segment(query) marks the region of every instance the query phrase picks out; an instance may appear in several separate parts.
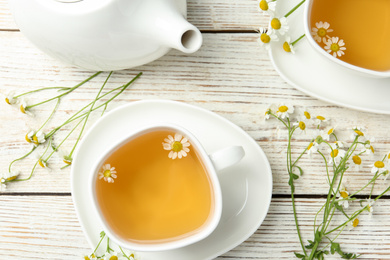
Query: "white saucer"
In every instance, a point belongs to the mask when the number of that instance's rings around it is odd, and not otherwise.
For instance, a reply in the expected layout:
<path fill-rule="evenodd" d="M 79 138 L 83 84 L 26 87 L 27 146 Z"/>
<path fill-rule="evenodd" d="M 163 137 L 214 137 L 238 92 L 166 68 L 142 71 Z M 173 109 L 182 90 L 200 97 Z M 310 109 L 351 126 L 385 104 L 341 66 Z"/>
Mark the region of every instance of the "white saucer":
<path fill-rule="evenodd" d="M 368 77 L 360 75 L 353 71 L 343 67 L 328 60 L 315 50 L 310 45 L 306 38 L 304 38 L 295 45 L 295 54 L 287 53 L 281 47 L 282 41 L 272 43 L 269 54 L 272 62 L 277 71 L 285 81 L 296 88 L 309 95 L 328 102 L 354 109 L 368 112 L 390 114 L 390 78 L 381 79 Z M 290 26 L 289 34 L 293 40 L 304 34 L 303 19 L 304 6 L 302 6 L 287 18 Z M 276 6 L 276 12 L 280 15 L 284 15 L 301 0 L 278 0 Z M 346 42 L 347 51 L 349 50 Z"/>
<path fill-rule="evenodd" d="M 195 244 L 179 249 L 161 252 L 149 253 L 138 253 L 143 260 L 198 260 L 212 259 L 232 249 L 244 241 L 256 231 L 265 218 L 270 204 L 272 192 L 272 177 L 270 165 L 264 153 L 257 143 L 245 132 L 240 128 L 224 118 L 214 113 L 204 109 L 183 103 L 164 100 L 145 100 L 133 102 L 110 112 L 100 119 L 88 132 L 79 145 L 72 164 L 71 175 L 72 194 L 73 200 L 80 222 L 91 248 L 95 248 L 99 240 L 99 234 L 102 229 L 94 215 L 89 213 L 93 212 L 91 203 L 88 199 L 86 185 L 88 172 L 93 165 L 93 161 L 100 156 L 107 146 L 134 128 L 138 128 L 151 122 L 161 121 L 179 124 L 193 133 L 203 145 L 207 153 L 212 153 L 218 149 L 232 145 L 241 145 L 247 153 L 240 163 L 224 170 L 219 175 L 223 198 L 223 209 L 221 221 L 216 229 L 209 237 Z"/>

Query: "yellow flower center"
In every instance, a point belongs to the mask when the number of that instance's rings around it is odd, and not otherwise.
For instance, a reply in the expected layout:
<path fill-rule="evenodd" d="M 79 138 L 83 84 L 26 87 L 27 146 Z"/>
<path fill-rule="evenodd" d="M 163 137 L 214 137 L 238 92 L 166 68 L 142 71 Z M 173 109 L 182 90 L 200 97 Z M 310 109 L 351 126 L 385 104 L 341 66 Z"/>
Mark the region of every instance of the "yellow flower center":
<path fill-rule="evenodd" d="M 354 155 L 352 158 L 353 162 L 357 165 L 361 165 L 362 160 L 361 159 L 358 155 Z"/>
<path fill-rule="evenodd" d="M 307 150 L 310 150 L 313 146 L 313 142 L 311 142 L 308 147 Z"/>
<path fill-rule="evenodd" d="M 364 133 L 361 131 L 357 129 L 353 131 L 355 132 L 355 133 L 360 136 L 364 136 Z"/>
<path fill-rule="evenodd" d="M 336 43 L 332 43 L 330 47 L 330 49 L 334 52 L 340 51 L 339 50 L 340 48 L 338 44 Z"/>
<path fill-rule="evenodd" d="M 25 109 L 23 105 L 20 105 L 20 110 L 22 113 L 26 113 Z"/>
<path fill-rule="evenodd" d="M 375 167 L 379 169 L 380 168 L 384 168 L 384 163 L 381 161 L 376 161 L 374 164 Z"/>
<path fill-rule="evenodd" d="M 283 43 L 283 49 L 287 52 L 291 52 L 291 48 L 289 43 L 287 41 Z"/>
<path fill-rule="evenodd" d="M 340 191 L 340 196 L 343 198 L 347 198 L 348 197 L 348 193 L 345 191 Z"/>
<path fill-rule="evenodd" d="M 276 30 L 279 30 L 281 27 L 281 23 L 279 19 L 277 18 L 273 18 L 271 21 L 271 27 Z"/>
<path fill-rule="evenodd" d="M 375 153 L 375 151 L 373 147 L 373 146 L 370 145 L 370 149 L 372 153 Z"/>
<path fill-rule="evenodd" d="M 181 142 L 177 141 L 175 141 L 172 145 L 172 149 L 174 152 L 178 152 L 182 150 L 183 146 Z"/>
<path fill-rule="evenodd" d="M 111 260 L 118 260 L 118 257 L 116 256 L 112 256 L 108 259 Z"/>
<path fill-rule="evenodd" d="M 329 135 L 333 133 L 334 129 L 335 128 L 331 128 L 327 133 Z"/>
<path fill-rule="evenodd" d="M 305 111 L 304 114 L 306 118 L 307 119 L 311 119 L 311 116 L 309 112 Z"/>
<path fill-rule="evenodd" d="M 73 164 L 72 163 L 71 161 L 67 160 L 64 159 L 63 162 L 69 165 Z"/>
<path fill-rule="evenodd" d="M 31 143 L 32 142 L 30 138 L 29 139 L 28 134 L 25 135 L 25 140 L 29 143 Z"/>
<path fill-rule="evenodd" d="M 352 223 L 353 228 L 354 227 L 357 227 L 359 223 L 359 219 L 357 218 L 355 218 Z"/>
<path fill-rule="evenodd" d="M 322 116 L 317 116 L 316 118 L 319 120 L 324 121 L 326 119 Z"/>
<path fill-rule="evenodd" d="M 332 158 L 338 157 L 337 156 L 339 152 L 339 150 L 337 149 L 333 149 L 335 150 L 332 150 L 330 154 Z"/>
<path fill-rule="evenodd" d="M 43 160 L 41 159 L 38 160 L 39 165 L 43 168 L 47 167 L 46 166 Z"/>
<path fill-rule="evenodd" d="M 19 177 L 16 175 L 11 177 L 10 177 L 5 180 L 10 181 L 17 179 L 15 178 Z"/>
<path fill-rule="evenodd" d="M 306 126 L 304 122 L 300 121 L 299 123 L 299 127 L 302 131 L 305 130 Z"/>
<path fill-rule="evenodd" d="M 324 28 L 319 28 L 317 32 L 317 35 L 320 37 L 325 37 L 327 33 L 327 30 Z"/>
<path fill-rule="evenodd" d="M 9 99 L 10 98 L 5 98 L 5 102 L 10 105 L 11 105 L 11 103 Z"/>
<path fill-rule="evenodd" d="M 111 170 L 107 169 L 109 170 L 105 170 L 103 173 L 104 177 L 111 177 Z"/>
<path fill-rule="evenodd" d="M 91 259 L 87 256 L 84 256 L 84 260 L 89 260 Z"/>
<path fill-rule="evenodd" d="M 387 157 L 389 160 L 390 158 L 390 152 Z"/>
<path fill-rule="evenodd" d="M 38 138 L 35 134 L 32 139 L 33 139 L 33 143 L 37 145 L 39 144 L 38 139 Z"/>
<path fill-rule="evenodd" d="M 287 112 L 288 111 L 288 107 L 283 105 L 284 106 L 280 106 L 278 110 L 280 111 L 278 112 Z"/>
<path fill-rule="evenodd" d="M 264 43 L 269 43 L 271 39 L 269 35 L 265 33 L 262 33 L 260 36 L 260 40 Z"/>
<path fill-rule="evenodd" d="M 268 4 L 266 0 L 261 0 L 259 4 L 260 9 L 264 11 L 267 11 L 269 7 L 268 8 Z"/>

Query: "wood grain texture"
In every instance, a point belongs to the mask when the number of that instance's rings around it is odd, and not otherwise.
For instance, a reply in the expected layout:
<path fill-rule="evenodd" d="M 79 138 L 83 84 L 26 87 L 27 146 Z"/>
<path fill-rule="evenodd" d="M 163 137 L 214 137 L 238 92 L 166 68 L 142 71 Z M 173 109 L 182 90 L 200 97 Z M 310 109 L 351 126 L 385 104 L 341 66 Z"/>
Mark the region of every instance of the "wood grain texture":
<path fill-rule="evenodd" d="M 91 250 L 85 239 L 75 213 L 70 196 L 8 196 L 2 195 L 0 199 L 0 259 L 24 260 L 33 259 L 68 260 L 80 259 L 83 255 L 88 254 Z M 300 247 L 295 230 L 290 201 L 287 199 L 273 199 L 268 215 L 259 229 L 247 240 L 239 246 L 217 258 L 218 260 L 227 259 L 293 259 L 293 252 L 300 252 Z M 360 219 L 360 224 L 356 229 L 350 230 L 346 229 L 338 239 L 344 251 L 362 254 L 361 259 L 390 259 L 390 229 L 387 224 L 390 220 L 387 208 L 390 206 L 390 201 L 378 201 L 371 219 L 364 213 Z M 304 199 L 299 199 L 297 205 L 298 212 L 302 226 L 301 230 L 305 241 L 312 238 L 312 223 L 315 213 L 321 206 L 324 200 Z M 336 220 L 343 221 L 343 216 L 336 216 Z M 334 256 L 326 259 L 339 259 Z"/>
<path fill-rule="evenodd" d="M 268 17 L 259 14 L 256 0 L 245 0 L 247 1 L 237 0 L 218 1 L 212 0 L 187 0 L 187 19 L 201 30 L 212 31 L 242 31 L 255 30 L 262 26 L 266 27 L 268 23 Z M 0 30 L 18 30 L 18 27 L 15 23 L 7 0 L 0 0 Z"/>
<path fill-rule="evenodd" d="M 258 48 L 255 34 L 204 34 L 204 46 L 194 55 L 185 55 L 175 51 L 154 62 L 134 69 L 115 72 L 107 87 L 111 89 L 125 83 L 140 71 L 145 73 L 134 85 L 114 102 L 109 109 L 119 106 L 134 100 L 156 98 L 182 101 L 208 109 L 228 119 L 242 128 L 259 143 L 268 157 L 273 171 L 274 185 L 274 194 L 289 194 L 288 178 L 285 169 L 286 132 L 276 120 L 264 121 L 264 112 L 270 104 L 284 102 L 296 105 L 296 109 L 306 109 L 314 115 L 322 115 L 331 119 L 329 125 L 334 126 L 345 140 L 350 140 L 350 128 L 359 125 L 365 128 L 368 134 L 376 138 L 374 145 L 377 155 L 366 157 L 362 171 L 351 170 L 346 178 L 347 184 L 352 190 L 363 186 L 370 178 L 370 164 L 381 157 L 390 150 L 390 134 L 386 129 L 390 122 L 390 118 L 385 115 L 372 114 L 350 110 L 319 101 L 304 94 L 288 85 L 277 75 L 267 55 Z M 63 64 L 45 55 L 34 47 L 18 32 L 0 32 L 0 36 L 3 40 L 0 44 L 0 73 L 1 82 L 0 92 L 4 93 L 13 90 L 19 93 L 45 86 L 73 86 L 92 74 L 88 72 Z M 4 127 L 0 128 L 0 156 L 3 158 L 0 163 L 0 171 L 5 171 L 9 162 L 27 152 L 30 146 L 23 138 L 29 129 L 37 129 L 49 114 L 55 104 L 50 104 L 31 109 L 35 117 L 25 116 L 5 103 L 0 101 L 1 117 Z M 53 170 L 49 172 L 40 168 L 29 182 L 10 184 L 7 192 L 70 192 L 69 183 L 69 169 L 57 170 L 61 166 L 59 157 L 54 157 L 52 162 Z M 55 116 L 43 130 L 48 131 L 60 124 L 79 108 L 91 101 L 104 81 L 104 74 L 98 77 L 65 98 L 61 104 Z M 297 183 L 296 193 L 301 194 L 326 194 L 328 189 L 322 159 L 318 156 L 303 156 L 300 164 L 306 173 Z M 297 135 L 293 144 L 295 157 L 307 146 L 315 132 L 312 126 L 305 135 Z M 16 163 L 15 168 L 28 175 L 34 161 L 29 159 Z M 29 102 L 35 102 L 56 94 L 51 92 L 32 97 Z M 76 137 L 74 134 L 64 146 L 67 150 L 71 149 Z M 377 184 L 375 193 L 379 193 L 385 186 Z M 66 135 L 64 130 L 57 137 Z M 94 122 L 97 118 L 97 114 L 90 121 Z"/>

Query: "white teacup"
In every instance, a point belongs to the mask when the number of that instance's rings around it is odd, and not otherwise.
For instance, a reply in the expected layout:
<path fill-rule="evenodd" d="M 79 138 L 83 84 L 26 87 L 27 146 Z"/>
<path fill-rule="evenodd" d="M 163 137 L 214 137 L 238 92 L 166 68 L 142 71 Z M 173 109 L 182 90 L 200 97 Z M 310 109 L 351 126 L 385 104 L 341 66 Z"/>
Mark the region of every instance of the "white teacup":
<path fill-rule="evenodd" d="M 217 175 L 217 172 L 223 169 L 239 162 L 245 154 L 244 149 L 240 146 L 231 146 L 218 151 L 209 156 L 201 144 L 192 133 L 182 127 L 168 123 L 160 123 L 147 126 L 135 131 L 130 132 L 119 141 L 108 148 L 106 153 L 99 158 L 92 169 L 90 173 L 88 188 L 94 210 L 93 214 L 97 216 L 101 225 L 108 236 L 117 244 L 125 248 L 137 251 L 158 251 L 169 250 L 186 246 L 201 240 L 210 235 L 215 229 L 220 221 L 222 210 L 222 197 L 220 185 Z M 210 214 L 206 221 L 200 228 L 188 235 L 179 236 L 169 240 L 153 241 L 136 241 L 127 239 L 117 234 L 105 218 L 99 203 L 97 196 L 97 182 L 102 180 L 98 177 L 103 165 L 109 156 L 119 149 L 133 140 L 146 134 L 165 130 L 177 133 L 188 139 L 191 145 L 191 150 L 196 151 L 197 157 L 202 163 L 209 180 L 213 202 L 211 207 Z M 118 172 L 118 178 L 114 181 L 119 181 L 120 176 Z"/>
<path fill-rule="evenodd" d="M 390 71 L 381 71 L 369 69 L 353 65 L 333 56 L 325 51 L 324 49 L 320 47 L 318 43 L 316 42 L 311 34 L 311 25 L 310 23 L 312 6 L 314 1 L 318 0 L 306 0 L 305 5 L 303 19 L 304 29 L 306 37 L 308 41 L 313 48 L 324 56 L 328 60 L 348 69 L 356 74 L 360 76 L 367 76 L 377 78 L 385 78 L 390 77 Z"/>

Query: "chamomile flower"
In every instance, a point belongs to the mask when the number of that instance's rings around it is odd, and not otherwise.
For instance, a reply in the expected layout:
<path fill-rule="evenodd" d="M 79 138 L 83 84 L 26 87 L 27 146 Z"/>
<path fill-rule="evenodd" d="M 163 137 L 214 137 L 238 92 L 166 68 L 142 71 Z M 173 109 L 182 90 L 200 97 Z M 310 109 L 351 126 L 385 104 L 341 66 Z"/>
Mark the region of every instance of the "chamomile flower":
<path fill-rule="evenodd" d="M 301 133 L 306 133 L 306 126 L 305 122 L 301 121 L 298 121 L 292 125 L 297 126 L 297 128 L 295 129 L 300 130 Z"/>
<path fill-rule="evenodd" d="M 17 102 L 17 98 L 15 98 L 14 91 L 12 91 L 8 93 L 5 98 L 5 102 L 10 105 L 16 104 Z"/>
<path fill-rule="evenodd" d="M 19 176 L 20 172 L 16 171 L 10 171 L 12 172 L 8 172 L 4 173 L 2 177 L 0 178 L 3 179 L 8 182 L 8 181 L 12 181 L 16 179 Z"/>
<path fill-rule="evenodd" d="M 275 0 L 258 0 L 258 10 L 263 13 L 267 13 L 273 15 L 275 10 L 276 2 Z"/>
<path fill-rule="evenodd" d="M 334 135 L 335 129 L 337 127 L 331 127 L 327 128 L 324 132 L 326 133 L 324 137 L 324 139 L 328 141 L 330 140 L 330 137 L 333 133 Z"/>
<path fill-rule="evenodd" d="M 367 200 L 362 201 L 361 205 L 364 207 L 367 207 L 366 211 L 367 210 L 369 213 L 369 217 L 372 217 L 372 214 L 374 210 L 373 207 L 374 202 L 375 204 L 375 200 L 371 199 L 367 199 Z"/>
<path fill-rule="evenodd" d="M 289 27 L 288 22 L 286 17 L 279 18 L 274 16 L 272 16 L 270 20 L 270 27 L 281 35 L 284 35 L 289 29 Z"/>
<path fill-rule="evenodd" d="M 359 223 L 359 219 L 358 218 L 354 218 L 356 219 L 351 220 L 348 224 L 350 230 L 351 230 L 357 227 Z"/>
<path fill-rule="evenodd" d="M 43 168 L 48 168 L 48 164 L 47 161 L 41 158 L 39 159 L 38 160 L 38 164 Z"/>
<path fill-rule="evenodd" d="M 346 152 L 343 150 L 339 148 L 335 148 L 337 149 L 332 149 L 330 152 L 329 162 L 332 163 L 333 163 L 333 162 L 337 164 L 338 163 L 339 163 L 341 159 L 345 156 Z"/>
<path fill-rule="evenodd" d="M 334 141 L 334 142 L 329 145 L 331 145 L 333 149 L 338 148 L 343 148 L 344 146 L 345 145 L 343 141 Z"/>
<path fill-rule="evenodd" d="M 3 191 L 7 190 L 6 189 L 6 185 L 5 181 L 7 181 L 3 178 L 0 178 L 0 192 Z"/>
<path fill-rule="evenodd" d="M 327 120 L 326 118 L 320 115 L 319 115 L 315 117 L 315 125 L 319 127 L 320 126 L 326 124 Z"/>
<path fill-rule="evenodd" d="M 110 164 L 107 164 L 103 165 L 102 169 L 99 173 L 99 179 L 105 179 L 103 180 L 109 183 L 113 183 L 115 178 L 117 178 L 115 167 L 111 167 L 111 165 Z"/>
<path fill-rule="evenodd" d="M 45 135 L 41 130 L 37 132 L 33 135 L 32 140 L 33 138 L 33 144 L 37 146 L 38 145 L 44 143 L 46 141 L 45 136 Z"/>
<path fill-rule="evenodd" d="M 376 161 L 374 164 L 370 165 L 372 167 L 371 172 L 372 173 L 377 173 L 378 171 L 378 174 L 382 173 L 386 171 L 388 171 L 384 162 L 382 161 Z"/>
<path fill-rule="evenodd" d="M 375 138 L 373 137 L 367 137 L 366 135 L 366 140 L 363 147 L 364 147 L 362 151 L 363 153 L 363 151 L 367 154 L 373 155 L 375 152 L 375 150 L 372 144 L 375 140 Z"/>
<path fill-rule="evenodd" d="M 95 254 L 93 254 L 89 256 L 84 256 L 83 259 L 86 260 L 97 260 L 97 258 Z"/>
<path fill-rule="evenodd" d="M 190 145 L 190 143 L 186 137 L 184 137 L 180 134 L 176 133 L 174 137 L 170 136 L 172 135 L 167 135 L 169 136 L 163 140 L 166 141 L 162 143 L 163 145 L 164 150 L 167 150 L 171 152 L 168 155 L 169 158 L 174 159 L 178 158 L 180 159 L 187 156 L 187 153 L 191 150 L 188 148 Z"/>
<path fill-rule="evenodd" d="M 25 140 L 29 143 L 33 143 L 34 142 L 33 138 L 35 133 L 35 131 L 31 130 L 33 131 L 29 131 L 25 136 Z"/>
<path fill-rule="evenodd" d="M 314 151 L 317 151 L 316 147 L 313 142 L 311 142 L 306 149 L 307 149 L 307 154 L 308 152 L 309 157 L 311 157 Z"/>
<path fill-rule="evenodd" d="M 291 38 L 290 36 L 286 36 L 285 41 L 283 44 L 283 48 L 285 52 L 287 52 L 295 54 L 294 48 L 291 42 Z"/>
<path fill-rule="evenodd" d="M 326 40 L 329 35 L 327 35 L 331 32 L 333 32 L 333 29 L 329 29 L 330 25 L 328 22 L 324 22 L 320 21 L 320 22 L 315 23 L 315 27 L 312 28 L 311 33 L 314 39 L 315 40 L 319 43 L 324 42 L 324 44 Z"/>
<path fill-rule="evenodd" d="M 344 52 L 346 49 L 344 41 L 338 37 L 331 37 L 331 38 L 327 40 L 323 43 L 325 43 L 324 49 L 329 53 L 335 57 L 340 57 L 345 54 Z"/>
<path fill-rule="evenodd" d="M 119 253 L 115 252 L 111 253 L 106 253 L 104 257 L 104 260 L 124 260 L 128 258 L 126 258 Z"/>
<path fill-rule="evenodd" d="M 290 114 L 294 113 L 294 107 L 290 105 L 288 105 L 281 103 L 278 107 L 276 113 L 277 116 L 283 119 L 290 116 Z"/>
<path fill-rule="evenodd" d="M 339 202 L 338 200 L 338 205 L 342 206 L 343 208 L 347 208 L 349 207 L 349 203 L 347 199 L 349 195 L 349 193 L 346 188 L 342 183 L 339 190 L 337 195 Z"/>
<path fill-rule="evenodd" d="M 258 41 L 261 47 L 263 47 L 267 50 L 269 50 L 271 41 L 278 41 L 278 38 L 274 30 L 268 30 L 264 28 L 260 28 L 259 31 L 259 36 Z"/>
<path fill-rule="evenodd" d="M 356 171 L 360 171 L 362 168 L 362 160 L 360 156 L 356 154 L 352 156 L 351 159 L 353 167 Z"/>
<path fill-rule="evenodd" d="M 273 114 L 277 112 L 276 111 L 277 108 L 275 104 L 272 104 L 266 109 L 265 114 L 265 120 L 268 120 L 270 118 L 270 114 L 273 113 Z"/>
<path fill-rule="evenodd" d="M 27 108 L 27 103 L 25 99 L 21 99 L 19 103 L 19 107 L 21 112 L 25 114 L 26 114 L 26 109 L 27 111 L 26 106 Z"/>
<path fill-rule="evenodd" d="M 357 127 L 357 126 L 353 128 L 352 129 L 353 133 L 352 131 L 351 139 L 354 140 L 357 136 L 361 142 L 362 141 L 366 140 L 364 131 L 366 131 L 361 127 Z"/>

